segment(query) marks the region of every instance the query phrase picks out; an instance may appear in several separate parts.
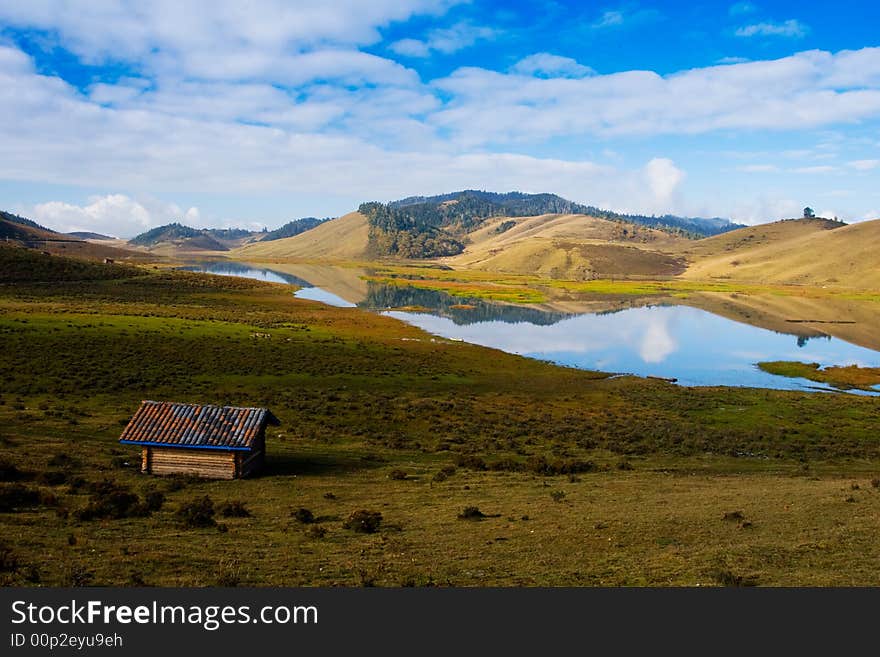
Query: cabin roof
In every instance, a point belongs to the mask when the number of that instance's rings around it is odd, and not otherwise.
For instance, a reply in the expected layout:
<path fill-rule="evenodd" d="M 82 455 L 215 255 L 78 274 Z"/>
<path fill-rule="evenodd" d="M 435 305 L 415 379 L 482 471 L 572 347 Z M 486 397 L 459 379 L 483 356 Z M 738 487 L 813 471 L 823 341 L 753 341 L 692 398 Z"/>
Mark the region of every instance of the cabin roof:
<path fill-rule="evenodd" d="M 255 440 L 266 424 L 281 424 L 268 409 L 218 406 L 154 401 L 147 400 L 142 403 L 121 434 L 119 443 L 174 447 L 231 450 L 248 450 L 252 448 Z"/>

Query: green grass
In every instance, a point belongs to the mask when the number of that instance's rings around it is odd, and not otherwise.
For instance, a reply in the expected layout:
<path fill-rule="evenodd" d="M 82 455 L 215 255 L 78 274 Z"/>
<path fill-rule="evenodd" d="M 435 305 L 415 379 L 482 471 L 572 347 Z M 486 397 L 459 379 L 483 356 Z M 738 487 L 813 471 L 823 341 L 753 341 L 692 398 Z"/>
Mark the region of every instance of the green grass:
<path fill-rule="evenodd" d="M 287 287 L 239 279 L 143 269 L 135 276 L 105 280 L 0 283 L 0 474 L 19 471 L 17 483 L 40 492 L 38 505 L 0 513 L 0 576 L 2 584 L 311 585 L 621 585 L 715 584 L 747 579 L 763 584 L 878 584 L 876 528 L 880 491 L 871 484 L 880 472 L 877 401 L 855 396 L 722 388 L 683 389 L 666 383 L 573 370 L 461 343 L 433 342 L 421 331 L 387 317 L 294 299 Z M 228 482 L 153 478 L 137 472 L 138 451 L 116 443 L 123 426 L 143 398 L 269 407 L 283 422 L 268 434 L 268 469 L 258 478 Z M 81 520 L 76 513 L 94 500 L 88 488 L 108 479 L 143 499 L 151 489 L 164 492 L 165 504 L 150 516 Z M 214 519 L 227 529 L 183 527 L 177 509 L 206 494 L 216 503 L 244 501 L 252 516 Z M 362 508 L 383 514 L 378 533 L 363 534 L 342 527 L 349 514 Z M 470 523 L 457 519 L 469 505 L 490 517 Z M 317 522 L 304 524 L 291 515 L 302 507 L 311 511 Z M 738 510 L 751 525 L 722 519 Z"/>
<path fill-rule="evenodd" d="M 826 383 L 838 389 L 855 389 L 870 390 L 880 384 L 880 368 L 863 368 L 855 365 L 851 366 L 827 367 L 823 369 L 818 363 L 805 363 L 794 361 L 775 361 L 758 363 L 759 368 L 769 373 L 792 378 L 803 378 L 818 382 Z"/>

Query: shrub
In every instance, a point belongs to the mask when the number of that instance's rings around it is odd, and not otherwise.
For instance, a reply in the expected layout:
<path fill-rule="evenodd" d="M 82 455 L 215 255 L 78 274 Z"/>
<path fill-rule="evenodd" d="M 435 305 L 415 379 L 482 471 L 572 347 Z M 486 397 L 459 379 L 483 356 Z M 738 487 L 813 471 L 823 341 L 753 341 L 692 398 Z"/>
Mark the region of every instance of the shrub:
<path fill-rule="evenodd" d="M 300 508 L 292 512 L 291 511 L 291 516 L 301 523 L 306 524 L 313 523 L 315 520 L 314 514 L 310 510 L 306 508 Z"/>
<path fill-rule="evenodd" d="M 730 512 L 725 512 L 722 518 L 725 521 L 740 521 L 744 519 L 744 515 L 742 511 L 734 511 Z"/>
<path fill-rule="evenodd" d="M 181 505 L 177 512 L 177 516 L 185 526 L 192 527 L 208 527 L 215 526 L 216 522 L 214 518 L 215 512 L 213 501 L 207 496 L 205 496 Z"/>
<path fill-rule="evenodd" d="M 250 517 L 252 514 L 247 508 L 245 503 L 241 501 L 227 501 L 220 504 L 217 510 L 220 515 L 227 518 L 235 517 L 239 518 L 244 517 Z"/>
<path fill-rule="evenodd" d="M 478 507 L 474 506 L 468 506 L 463 509 L 463 511 L 456 516 L 461 520 L 481 520 L 487 517 Z"/>
<path fill-rule="evenodd" d="M 67 473 L 56 470 L 48 470 L 50 471 L 45 471 L 39 474 L 36 481 L 41 484 L 52 486 L 57 486 L 66 483 L 68 478 Z"/>
<path fill-rule="evenodd" d="M 165 496 L 161 491 L 152 490 L 145 493 L 144 500 L 146 507 L 150 512 L 159 511 L 162 507 L 165 500 Z"/>
<path fill-rule="evenodd" d="M 58 453 L 50 458 L 47 464 L 50 467 L 66 468 L 79 466 L 81 461 L 65 453 Z"/>
<path fill-rule="evenodd" d="M 119 519 L 129 517 L 143 517 L 151 514 L 147 504 L 142 503 L 138 495 L 132 492 L 128 488 L 119 485 L 114 482 L 105 480 L 90 485 L 91 493 L 89 503 L 74 514 L 77 519 L 85 521 L 102 518 Z"/>
<path fill-rule="evenodd" d="M 388 475 L 389 479 L 396 480 L 405 480 L 409 477 L 405 470 L 400 469 L 396 469 L 391 471 Z"/>
<path fill-rule="evenodd" d="M 880 488 L 880 478 L 875 478 L 871 480 L 871 484 L 873 488 Z"/>
<path fill-rule="evenodd" d="M 14 483 L 0 485 L 0 512 L 7 512 L 24 507 L 32 507 L 40 505 L 43 498 L 39 490 L 25 486 L 21 484 Z"/>
<path fill-rule="evenodd" d="M 555 490 L 550 493 L 551 498 L 556 502 L 561 502 L 565 499 L 566 495 L 565 491 L 559 490 Z"/>
<path fill-rule="evenodd" d="M 347 519 L 343 523 L 343 527 L 361 533 L 375 533 L 378 529 L 382 520 L 382 515 L 379 511 L 363 510 L 358 510 L 351 513 Z"/>
<path fill-rule="evenodd" d="M 487 466 L 484 460 L 479 456 L 468 454 L 457 454 L 454 458 L 454 462 L 456 466 L 476 470 L 486 470 Z"/>

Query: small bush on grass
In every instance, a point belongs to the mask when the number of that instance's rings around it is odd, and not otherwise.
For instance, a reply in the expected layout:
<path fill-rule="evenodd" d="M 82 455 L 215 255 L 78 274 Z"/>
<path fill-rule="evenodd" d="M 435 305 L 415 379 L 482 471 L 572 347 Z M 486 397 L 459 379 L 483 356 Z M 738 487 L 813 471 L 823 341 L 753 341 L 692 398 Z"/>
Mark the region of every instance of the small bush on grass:
<path fill-rule="evenodd" d="M 388 475 L 389 479 L 396 480 L 405 480 L 408 478 L 408 474 L 404 470 L 400 469 L 396 469 L 391 471 Z"/>
<path fill-rule="evenodd" d="M 214 504 L 210 497 L 204 496 L 181 505 L 177 512 L 178 519 L 187 527 L 211 527 L 216 525 Z"/>
<path fill-rule="evenodd" d="M 141 501 L 139 496 L 126 487 L 109 480 L 95 482 L 89 485 L 90 497 L 88 504 L 74 513 L 75 517 L 79 520 L 86 521 L 97 519 L 120 519 L 130 517 L 144 517 L 150 515 L 150 510 L 147 504 Z"/>
<path fill-rule="evenodd" d="M 351 513 L 347 519 L 343 523 L 343 527 L 361 533 L 374 533 L 378 530 L 382 520 L 382 515 L 379 511 L 363 510 L 358 510 Z"/>
<path fill-rule="evenodd" d="M 227 501 L 220 504 L 217 509 L 218 513 L 223 517 L 230 518 L 236 518 L 249 517 L 252 515 L 244 502 L 236 500 L 237 501 Z"/>
<path fill-rule="evenodd" d="M 147 491 L 144 496 L 144 501 L 147 508 L 150 512 L 160 511 L 165 501 L 165 496 L 161 491 L 153 490 Z"/>
<path fill-rule="evenodd" d="M 296 510 L 291 512 L 291 516 L 301 523 L 305 524 L 309 524 L 315 522 L 315 517 L 311 510 L 304 508 L 300 508 Z"/>
<path fill-rule="evenodd" d="M 474 506 L 467 506 L 457 515 L 458 519 L 463 520 L 481 520 L 487 517 L 478 507 Z"/>
<path fill-rule="evenodd" d="M 39 473 L 36 480 L 38 483 L 50 486 L 57 486 L 66 483 L 68 479 L 67 473 L 59 470 L 50 470 Z"/>
<path fill-rule="evenodd" d="M 9 512 L 20 508 L 35 507 L 47 502 L 51 501 L 48 497 L 43 495 L 40 490 L 19 484 L 15 483 L 7 484 L 0 485 L 0 512 Z"/>

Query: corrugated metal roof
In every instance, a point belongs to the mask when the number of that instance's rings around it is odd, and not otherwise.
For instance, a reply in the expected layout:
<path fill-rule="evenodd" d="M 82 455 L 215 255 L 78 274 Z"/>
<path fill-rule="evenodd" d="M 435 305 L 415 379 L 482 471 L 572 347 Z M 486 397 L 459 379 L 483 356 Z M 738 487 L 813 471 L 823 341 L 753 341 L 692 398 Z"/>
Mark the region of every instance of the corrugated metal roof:
<path fill-rule="evenodd" d="M 143 402 L 126 427 L 119 439 L 121 443 L 163 445 L 179 447 L 196 448 L 246 450 L 251 448 L 260 431 L 267 423 L 278 424 L 278 420 L 268 409 L 231 407 L 150 401 Z"/>

